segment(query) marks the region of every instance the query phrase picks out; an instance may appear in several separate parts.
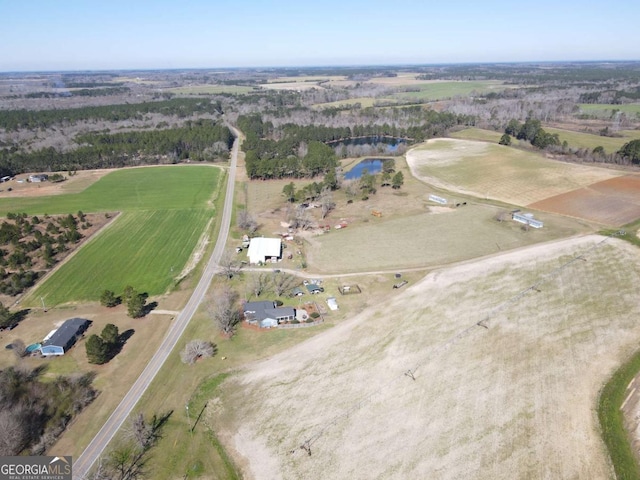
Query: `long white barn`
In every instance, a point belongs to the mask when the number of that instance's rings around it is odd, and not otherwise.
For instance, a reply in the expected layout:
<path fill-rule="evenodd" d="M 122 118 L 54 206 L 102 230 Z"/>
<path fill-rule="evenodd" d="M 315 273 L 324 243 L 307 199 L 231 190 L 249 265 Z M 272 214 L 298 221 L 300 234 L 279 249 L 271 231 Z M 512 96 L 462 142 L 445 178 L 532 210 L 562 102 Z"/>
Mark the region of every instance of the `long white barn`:
<path fill-rule="evenodd" d="M 275 238 L 256 237 L 251 239 L 248 250 L 249 263 L 254 264 L 263 263 L 274 260 L 280 260 L 282 256 L 282 248 L 281 239 Z"/>

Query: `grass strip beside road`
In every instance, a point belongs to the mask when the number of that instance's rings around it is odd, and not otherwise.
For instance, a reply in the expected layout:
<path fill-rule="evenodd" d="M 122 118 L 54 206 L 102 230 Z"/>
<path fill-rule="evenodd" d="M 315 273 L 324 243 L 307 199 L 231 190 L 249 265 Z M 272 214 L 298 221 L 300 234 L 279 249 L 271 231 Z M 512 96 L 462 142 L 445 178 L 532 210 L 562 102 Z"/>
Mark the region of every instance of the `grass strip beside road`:
<path fill-rule="evenodd" d="M 640 351 L 637 351 L 623 366 L 618 369 L 602 389 L 598 403 L 598 416 L 602 432 L 602 437 L 607 447 L 615 472 L 617 480 L 635 480 L 640 479 L 640 469 L 633 451 L 628 433 L 624 425 L 624 414 L 621 407 L 627 393 L 627 387 L 631 381 L 640 371 Z"/>

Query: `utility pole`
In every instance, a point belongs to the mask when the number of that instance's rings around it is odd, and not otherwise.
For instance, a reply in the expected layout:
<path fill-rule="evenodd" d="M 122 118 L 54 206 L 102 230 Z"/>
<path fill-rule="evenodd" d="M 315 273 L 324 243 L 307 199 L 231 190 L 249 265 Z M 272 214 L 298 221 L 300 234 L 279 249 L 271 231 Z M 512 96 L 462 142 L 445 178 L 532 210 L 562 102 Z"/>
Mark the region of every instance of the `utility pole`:
<path fill-rule="evenodd" d="M 42 307 L 43 305 L 43 310 L 46 314 L 47 311 L 43 297 L 41 295 L 40 299 L 41 297 Z"/>
<path fill-rule="evenodd" d="M 187 417 L 188 417 L 189 430 L 191 434 L 192 436 L 193 434 L 193 430 L 191 426 L 189 410 L 189 406 L 187 402 L 185 405 Z"/>

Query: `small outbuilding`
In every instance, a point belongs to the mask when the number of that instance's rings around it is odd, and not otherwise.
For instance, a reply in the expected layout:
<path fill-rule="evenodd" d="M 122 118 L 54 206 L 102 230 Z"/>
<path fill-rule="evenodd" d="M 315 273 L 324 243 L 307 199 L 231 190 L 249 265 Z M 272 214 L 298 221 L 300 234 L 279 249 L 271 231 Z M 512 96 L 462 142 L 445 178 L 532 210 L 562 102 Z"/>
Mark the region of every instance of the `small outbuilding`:
<path fill-rule="evenodd" d="M 326 301 L 328 306 L 330 310 L 334 311 L 339 309 L 337 301 L 335 297 L 328 297 Z"/>
<path fill-rule="evenodd" d="M 277 261 L 282 259 L 282 241 L 278 238 L 255 237 L 250 240 L 247 254 L 249 259 L 249 263 L 253 264 L 264 263 L 271 261 Z"/>
<path fill-rule="evenodd" d="M 40 350 L 43 356 L 57 356 L 64 355 L 76 342 L 79 337 L 81 337 L 91 324 L 90 320 L 79 318 L 73 318 L 67 320 L 52 334 L 44 341 Z"/>
<path fill-rule="evenodd" d="M 512 219 L 517 222 L 530 226 L 534 228 L 543 228 L 543 222 L 534 218 L 534 215 L 530 213 L 522 213 L 518 211 L 514 211 L 512 214 Z"/>
<path fill-rule="evenodd" d="M 44 182 L 48 180 L 48 175 L 44 174 L 34 174 L 29 176 L 29 182 L 36 183 Z"/>

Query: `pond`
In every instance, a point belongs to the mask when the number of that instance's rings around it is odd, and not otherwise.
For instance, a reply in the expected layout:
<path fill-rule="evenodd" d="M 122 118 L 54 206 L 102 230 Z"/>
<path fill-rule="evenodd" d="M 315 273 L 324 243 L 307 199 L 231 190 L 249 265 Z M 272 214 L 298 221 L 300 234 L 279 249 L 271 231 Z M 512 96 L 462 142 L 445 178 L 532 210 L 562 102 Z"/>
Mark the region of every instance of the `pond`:
<path fill-rule="evenodd" d="M 345 180 L 353 180 L 361 178 L 361 177 L 365 169 L 370 174 L 376 174 L 382 171 L 383 161 L 380 159 L 364 159 L 356 165 L 350 170 L 345 174 Z"/>
<path fill-rule="evenodd" d="M 391 153 L 396 151 L 400 145 L 407 143 L 407 140 L 403 138 L 384 136 L 368 136 L 364 137 L 355 137 L 331 142 L 327 142 L 330 147 L 337 147 L 344 146 L 342 147 L 355 146 L 363 146 L 367 145 L 376 147 L 380 145 L 385 145 L 387 153 Z"/>

